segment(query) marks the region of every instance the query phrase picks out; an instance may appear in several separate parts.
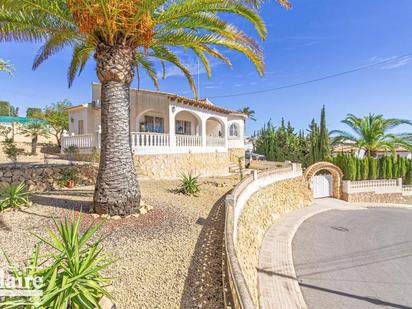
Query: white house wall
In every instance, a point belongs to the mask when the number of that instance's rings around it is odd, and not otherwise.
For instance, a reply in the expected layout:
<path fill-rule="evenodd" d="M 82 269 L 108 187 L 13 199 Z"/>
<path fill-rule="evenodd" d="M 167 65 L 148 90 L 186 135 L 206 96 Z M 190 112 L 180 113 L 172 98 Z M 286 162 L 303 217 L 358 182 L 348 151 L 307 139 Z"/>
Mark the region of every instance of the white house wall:
<path fill-rule="evenodd" d="M 91 133 L 89 132 L 88 131 L 88 110 L 87 107 L 75 110 L 71 110 L 69 114 L 69 133 L 79 134 L 78 133 L 78 122 L 79 120 L 83 120 L 84 133 Z"/>
<path fill-rule="evenodd" d="M 228 120 L 227 132 L 228 140 L 228 147 L 231 148 L 244 148 L 245 146 L 244 142 L 245 136 L 244 137 L 245 129 L 245 121 L 243 117 L 234 115 L 229 115 Z M 239 138 L 234 138 L 230 137 L 229 131 L 230 127 L 233 123 L 237 125 L 239 130 Z"/>

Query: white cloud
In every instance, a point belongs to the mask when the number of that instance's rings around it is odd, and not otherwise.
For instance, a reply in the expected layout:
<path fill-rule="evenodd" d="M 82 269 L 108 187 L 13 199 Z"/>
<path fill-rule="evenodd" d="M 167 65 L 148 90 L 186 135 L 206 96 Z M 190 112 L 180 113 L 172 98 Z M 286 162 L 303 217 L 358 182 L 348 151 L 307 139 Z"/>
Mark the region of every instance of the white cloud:
<path fill-rule="evenodd" d="M 402 57 L 398 56 L 394 56 L 386 58 L 382 58 L 377 56 L 370 58 L 370 62 L 373 64 L 374 63 L 384 62 L 380 67 L 381 69 L 386 70 L 391 70 L 406 66 L 412 62 L 412 56 L 406 56 Z"/>

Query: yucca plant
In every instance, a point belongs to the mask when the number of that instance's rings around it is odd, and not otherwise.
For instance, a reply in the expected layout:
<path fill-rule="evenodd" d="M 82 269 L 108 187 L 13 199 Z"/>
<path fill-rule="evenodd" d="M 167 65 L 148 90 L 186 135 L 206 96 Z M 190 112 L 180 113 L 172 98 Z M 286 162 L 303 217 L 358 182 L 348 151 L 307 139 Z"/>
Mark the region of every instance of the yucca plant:
<path fill-rule="evenodd" d="M 35 270 L 30 276 L 41 278 L 43 295 L 35 298 L 28 298 L 16 297 L 8 299 L 2 304 L 2 308 L 24 308 L 81 309 L 85 308 L 89 309 L 100 308 L 99 302 L 103 297 L 112 298 L 106 288 L 111 280 L 100 273 L 113 263 L 103 252 L 101 244 L 103 237 L 99 237 L 94 241 L 96 232 L 100 229 L 102 224 L 90 225 L 84 233 L 80 233 L 81 213 L 76 220 L 73 216 L 70 221 L 66 218 L 60 222 L 54 221 L 54 227 L 56 231 L 48 229 L 49 238 L 34 235 L 40 240 L 40 244 L 48 247 L 47 252 L 51 252 L 43 261 L 39 262 L 40 257 L 38 247 L 36 247 L 32 255 L 31 264 Z M 38 303 L 34 306 L 30 305 L 25 306 L 21 303 Z"/>
<path fill-rule="evenodd" d="M 195 82 L 189 69 L 182 62 L 179 56 L 179 50 L 190 53 L 199 59 L 208 75 L 211 75 L 210 58 L 215 58 L 231 65 L 230 60 L 223 51 L 229 49 L 245 55 L 255 66 L 260 75 L 264 73 L 263 54 L 258 42 L 225 18 L 230 14 L 242 17 L 253 26 L 261 39 L 266 39 L 267 29 L 256 9 L 264 1 L 258 0 L 62 0 L 0 0 L 0 41 L 14 41 L 44 42 L 37 55 L 33 65 L 34 69 L 51 56 L 67 47 L 73 47 L 73 55 L 68 72 L 69 85 L 71 85 L 76 75 L 82 72 L 89 59 L 93 56 L 96 61 L 97 76 L 102 85 L 101 90 L 101 158 L 94 197 L 94 208 L 99 213 L 107 213 L 111 215 L 126 215 L 137 212 L 140 207 L 140 192 L 129 139 L 130 126 L 129 103 L 129 89 L 135 73 L 145 71 L 158 87 L 157 74 L 153 60 L 159 60 L 165 77 L 165 62 L 182 70 L 196 96 Z M 282 5 L 288 8 L 291 4 L 286 0 L 277 0 Z"/>
<path fill-rule="evenodd" d="M 25 186 L 24 182 L 16 184 L 11 184 L 7 185 L 0 189 L 0 211 L 5 210 L 3 209 L 9 208 L 18 209 L 29 204 L 29 197 L 28 199 L 29 192 L 25 192 Z"/>
<path fill-rule="evenodd" d="M 193 176 L 191 172 L 190 173 L 181 175 L 180 184 L 180 190 L 183 194 L 188 195 L 193 195 L 199 192 L 200 192 L 200 185 L 198 180 L 199 176 Z"/>

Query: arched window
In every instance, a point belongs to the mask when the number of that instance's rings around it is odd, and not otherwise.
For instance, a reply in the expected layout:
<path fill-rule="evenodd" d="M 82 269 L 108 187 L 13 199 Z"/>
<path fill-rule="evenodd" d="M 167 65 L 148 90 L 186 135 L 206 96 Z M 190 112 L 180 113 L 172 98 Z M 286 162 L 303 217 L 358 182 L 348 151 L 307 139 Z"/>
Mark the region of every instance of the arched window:
<path fill-rule="evenodd" d="M 237 124 L 233 123 L 232 123 L 229 128 L 229 136 L 232 137 L 238 137 L 240 136 L 239 127 Z"/>

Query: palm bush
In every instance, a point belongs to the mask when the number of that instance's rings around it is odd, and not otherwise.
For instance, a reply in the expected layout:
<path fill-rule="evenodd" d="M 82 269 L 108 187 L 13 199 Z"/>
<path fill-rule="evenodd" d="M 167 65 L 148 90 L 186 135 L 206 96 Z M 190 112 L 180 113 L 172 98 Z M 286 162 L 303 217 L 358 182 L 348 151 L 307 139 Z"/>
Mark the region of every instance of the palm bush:
<path fill-rule="evenodd" d="M 181 175 L 180 184 L 180 191 L 185 194 L 188 195 L 193 195 L 199 192 L 200 190 L 200 185 L 198 180 L 198 176 L 193 176 L 191 172 L 187 174 L 183 174 Z"/>
<path fill-rule="evenodd" d="M 20 133 L 28 137 L 31 137 L 32 141 L 31 142 L 31 154 L 36 156 L 37 152 L 37 148 L 38 140 L 40 136 L 48 138 L 47 137 L 49 136 L 49 132 L 47 127 L 44 122 L 40 121 L 33 121 L 24 125 Z"/>
<path fill-rule="evenodd" d="M 412 121 L 401 119 L 386 119 L 381 115 L 370 114 L 360 118 L 352 114 L 348 114 L 346 118 L 341 122 L 348 126 L 352 132 L 348 132 L 340 130 L 335 130 L 330 133 L 333 138 L 333 145 L 346 145 L 365 150 L 367 156 L 376 156 L 377 151 L 382 150 L 393 150 L 399 147 L 403 147 L 409 150 L 412 150 L 412 134 L 408 133 L 395 134 L 390 132 L 393 129 L 401 125 L 412 125 Z"/>
<path fill-rule="evenodd" d="M 0 190 L 0 211 L 1 211 L 7 208 L 18 209 L 29 204 L 28 192 L 25 192 L 25 186 L 24 182 L 17 184 L 11 184 L 4 187 Z"/>
<path fill-rule="evenodd" d="M 44 256 L 40 253 L 39 246 L 35 247 L 28 263 L 31 269 L 30 277 L 35 278 L 41 278 L 43 295 L 39 297 L 17 297 L 9 298 L 2 304 L 2 308 L 49 308 L 54 309 L 91 308 L 100 308 L 99 302 L 103 297 L 112 298 L 106 289 L 111 280 L 100 273 L 113 263 L 104 253 L 101 246 L 104 237 L 97 237 L 96 233 L 100 228 L 102 224 L 90 225 L 84 233 L 80 233 L 81 218 L 81 213 L 76 220 L 73 216 L 70 221 L 66 218 L 60 222 L 54 221 L 54 227 L 56 231 L 48 229 L 49 239 L 34 235 L 40 240 L 40 244 L 46 246 L 51 253 Z M 22 304 L 37 303 L 36 307 Z M 12 264 L 12 269 L 17 269 Z"/>

